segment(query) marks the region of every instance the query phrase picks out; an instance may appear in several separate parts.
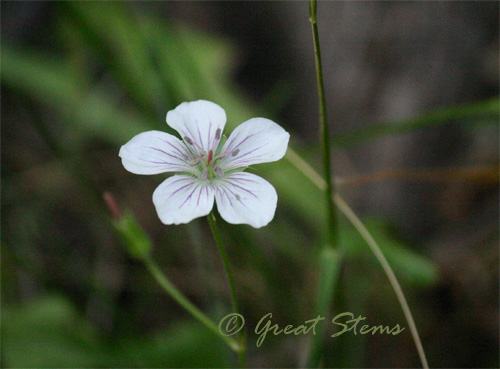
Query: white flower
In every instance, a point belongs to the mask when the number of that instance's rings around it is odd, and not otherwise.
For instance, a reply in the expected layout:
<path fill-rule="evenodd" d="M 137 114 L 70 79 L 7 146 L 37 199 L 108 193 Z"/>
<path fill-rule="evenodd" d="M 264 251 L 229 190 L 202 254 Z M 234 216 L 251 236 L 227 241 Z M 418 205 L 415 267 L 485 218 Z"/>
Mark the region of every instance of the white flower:
<path fill-rule="evenodd" d="M 267 225 L 274 216 L 277 203 L 277 195 L 273 186 L 261 177 L 242 171 L 250 165 L 280 160 L 285 154 L 289 139 L 289 134 L 277 124 L 265 118 L 253 118 L 243 123 L 235 129 L 224 144 L 222 134 L 226 121 L 225 111 L 218 105 L 208 101 L 200 100 L 193 102 L 184 102 L 166 115 L 167 124 L 178 132 L 183 140 L 161 131 L 148 131 L 135 136 L 126 144 L 121 147 L 119 155 L 126 170 L 136 174 L 157 174 L 167 172 L 179 172 L 162 182 L 153 193 L 153 200 L 160 219 L 165 224 L 176 224 L 187 223 L 196 218 L 210 214 L 215 200 L 219 212 L 223 219 L 232 224 L 248 224 L 256 228 Z"/>

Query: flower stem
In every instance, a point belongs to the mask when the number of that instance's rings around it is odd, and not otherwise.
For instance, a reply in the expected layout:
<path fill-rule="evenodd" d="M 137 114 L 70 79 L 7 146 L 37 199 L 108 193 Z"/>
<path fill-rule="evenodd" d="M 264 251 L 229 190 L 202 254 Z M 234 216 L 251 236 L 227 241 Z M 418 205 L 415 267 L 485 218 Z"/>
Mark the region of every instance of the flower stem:
<path fill-rule="evenodd" d="M 209 223 L 216 243 L 220 253 L 226 272 L 231 292 L 231 297 L 232 307 L 234 312 L 239 314 L 240 313 L 232 270 L 228 259 L 227 254 L 223 246 L 219 232 L 216 224 L 216 220 L 215 216 L 212 211 L 208 216 Z M 241 330 L 239 336 L 239 348 L 237 351 L 241 368 L 246 368 L 246 343 L 245 338 Z"/>
<path fill-rule="evenodd" d="M 165 291 L 178 303 L 194 317 L 224 341 L 232 350 L 237 351 L 239 350 L 239 344 L 233 339 L 228 336 L 223 335 L 215 324 L 202 312 L 195 306 L 172 284 L 152 258 L 149 255 L 142 258 L 142 260 L 147 269 Z"/>
<path fill-rule="evenodd" d="M 334 200 L 337 205 L 364 239 L 374 254 L 385 273 L 391 285 L 402 308 L 405 317 L 408 323 L 411 334 L 415 343 L 418 354 L 424 369 L 428 369 L 429 368 L 426 356 L 411 312 L 401 287 L 389 263 L 377 243 L 361 221 L 345 201 L 339 196 L 335 194 Z"/>
<path fill-rule="evenodd" d="M 337 243 L 337 218 L 335 208 L 332 199 L 332 195 L 334 191 L 332 178 L 333 172 L 330 156 L 330 142 L 326 103 L 324 88 L 322 65 L 318 31 L 316 17 L 317 9 L 316 4 L 316 0 L 310 0 L 310 20 L 312 28 L 314 46 L 316 71 L 318 91 L 319 105 L 320 138 L 323 162 L 323 170 L 326 183 L 325 196 L 325 200 L 327 205 L 328 215 L 328 220 L 327 247 L 334 248 Z"/>
<path fill-rule="evenodd" d="M 334 193 L 333 200 L 338 208 L 351 223 L 368 245 L 382 267 L 392 287 L 401 306 L 417 350 L 423 367 L 425 369 L 429 368 L 425 353 L 419 335 L 418 331 L 402 289 L 391 267 L 377 243 L 370 233 L 348 204 L 344 201 L 340 195 Z M 290 161 L 300 172 L 321 190 L 326 189 L 326 182 L 316 171 L 293 150 L 289 149 L 286 155 Z"/>
<path fill-rule="evenodd" d="M 324 247 L 321 252 L 319 258 L 319 272 L 317 298 L 314 316 L 321 316 L 325 317 L 330 309 L 330 304 L 332 297 L 335 292 L 339 279 L 342 263 L 344 258 L 342 253 L 330 247 Z M 320 326 L 318 332 L 313 337 L 307 359 L 306 367 L 311 368 L 317 367 L 320 362 L 323 355 L 323 347 L 325 331 L 325 326 Z"/>
<path fill-rule="evenodd" d="M 310 0 L 310 17 L 314 46 L 316 71 L 319 105 L 320 140 L 323 162 L 323 169 L 325 181 L 325 200 L 327 207 L 327 242 L 324 243 L 323 249 L 319 257 L 319 279 L 316 305 L 315 309 L 317 314 L 324 316 L 328 315 L 330 304 L 335 291 L 340 274 L 343 256 L 335 250 L 338 250 L 337 219 L 336 210 L 332 198 L 334 192 L 332 179 L 333 175 L 333 171 L 330 156 L 330 140 L 323 77 L 320 47 L 316 17 L 317 11 L 317 7 L 316 0 Z M 323 340 L 323 333 L 313 337 L 307 360 L 308 367 L 316 367 L 319 363 L 323 354 L 322 346 Z"/>

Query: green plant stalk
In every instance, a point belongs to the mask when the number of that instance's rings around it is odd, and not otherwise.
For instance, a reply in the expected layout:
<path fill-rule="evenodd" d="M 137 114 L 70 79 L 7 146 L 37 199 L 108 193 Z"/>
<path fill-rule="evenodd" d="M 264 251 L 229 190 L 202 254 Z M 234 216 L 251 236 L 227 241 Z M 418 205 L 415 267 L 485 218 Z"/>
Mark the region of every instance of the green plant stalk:
<path fill-rule="evenodd" d="M 222 333 L 212 320 L 202 312 L 187 299 L 170 281 L 154 261 L 151 256 L 152 243 L 147 235 L 143 231 L 136 219 L 133 213 L 129 211 L 121 212 L 110 193 L 105 193 L 103 197 L 108 208 L 113 216 L 112 225 L 121 237 L 127 252 L 133 258 L 143 262 L 146 268 L 166 292 L 170 296 L 195 318 L 217 335 L 234 351 L 239 355 L 244 346 L 239 342 Z"/>
<path fill-rule="evenodd" d="M 223 340 L 233 351 L 238 352 L 240 351 L 240 344 L 233 339 L 220 333 L 218 327 L 202 312 L 187 299 L 169 280 L 150 256 L 146 255 L 142 260 L 147 269 L 165 291 L 180 305 L 194 317 L 210 330 Z"/>
<path fill-rule="evenodd" d="M 238 305 L 236 292 L 234 280 L 231 267 L 228 259 L 227 254 L 223 246 L 218 229 L 216 224 L 216 220 L 212 211 L 208 216 L 209 223 L 215 240 L 221 256 L 225 269 L 229 283 L 231 294 L 231 299 L 233 311 L 236 313 L 240 313 L 239 307 Z"/>
<path fill-rule="evenodd" d="M 419 355 L 423 368 L 427 369 L 429 368 L 425 353 L 419 336 L 418 331 L 405 297 L 401 287 L 391 267 L 377 243 L 370 233 L 348 204 L 344 201 L 340 195 L 335 194 L 332 199 L 337 207 L 351 223 L 356 229 L 368 245 L 382 267 L 391 285 L 402 308 L 405 318 L 408 323 L 410 331 Z M 298 169 L 314 184 L 321 190 L 326 189 L 326 182 L 311 166 L 292 150 L 288 150 L 287 157 L 294 165 Z"/>
<path fill-rule="evenodd" d="M 318 290 L 317 303 L 315 314 L 317 316 L 319 315 L 325 317 L 325 312 L 329 311 L 331 298 L 333 295 L 337 286 L 341 269 L 343 258 L 342 253 L 330 247 L 324 247 L 319 258 L 320 263 L 319 280 L 320 282 Z M 325 330 L 325 325 L 320 325 L 311 343 L 311 347 L 309 352 L 308 361 L 305 367 L 317 367 L 323 354 L 323 346 Z"/>
<path fill-rule="evenodd" d="M 354 212 L 340 196 L 336 194 L 334 198 L 335 203 L 356 229 L 365 240 L 377 259 L 387 276 L 392 287 L 395 292 L 409 326 L 410 331 L 414 340 L 423 368 L 428 369 L 429 368 L 425 353 L 411 312 L 401 287 L 390 265 L 376 242 L 364 225 Z"/>
<path fill-rule="evenodd" d="M 323 163 L 323 170 L 325 178 L 325 187 L 322 189 L 325 191 L 327 210 L 327 241 L 324 245 L 319 257 L 319 279 L 318 292 L 315 311 L 316 309 L 316 314 L 327 317 L 330 303 L 334 294 L 338 279 L 340 275 L 342 258 L 340 254 L 336 251 L 338 238 L 337 233 L 337 219 L 336 210 L 332 198 L 334 192 L 332 179 L 333 175 L 333 171 L 330 156 L 330 138 L 323 78 L 321 55 L 316 17 L 317 13 L 316 0 L 310 0 L 310 21 L 312 29 L 315 57 L 316 74 L 318 90 L 319 108 L 320 140 Z M 308 367 L 316 367 L 319 363 L 323 354 L 323 331 L 319 334 L 314 336 L 311 344 L 311 348 L 308 356 L 307 363 Z"/>
<path fill-rule="evenodd" d="M 334 247 L 337 243 L 337 223 L 335 207 L 332 200 L 333 188 L 333 171 L 330 156 L 330 144 L 329 127 L 327 117 L 327 112 L 322 69 L 321 55 L 316 17 L 317 10 L 316 5 L 316 0 L 310 0 L 310 20 L 312 31 L 314 46 L 316 71 L 318 91 L 319 105 L 320 138 L 321 144 L 324 177 L 326 182 L 325 194 L 328 214 L 327 243 L 327 247 Z"/>
<path fill-rule="evenodd" d="M 218 248 L 224 265 L 228 280 L 230 288 L 231 294 L 232 308 L 235 313 L 240 313 L 234 280 L 232 271 L 227 254 L 223 246 L 221 238 L 216 224 L 216 220 L 215 216 L 212 211 L 208 216 L 209 223 L 216 243 Z M 241 368 L 242 367 L 246 367 L 246 342 L 242 331 L 240 331 L 239 338 L 239 347 L 237 351 Z"/>

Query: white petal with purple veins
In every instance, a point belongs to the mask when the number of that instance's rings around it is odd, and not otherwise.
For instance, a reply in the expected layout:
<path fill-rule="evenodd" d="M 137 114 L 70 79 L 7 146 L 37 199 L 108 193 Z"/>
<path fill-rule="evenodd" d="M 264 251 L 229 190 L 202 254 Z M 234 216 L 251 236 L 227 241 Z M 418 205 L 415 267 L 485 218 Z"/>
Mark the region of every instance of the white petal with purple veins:
<path fill-rule="evenodd" d="M 158 131 L 150 131 L 139 134 L 134 137 L 126 144 L 121 147 L 119 155 L 125 168 L 129 171 L 136 174 L 155 174 L 167 172 L 194 172 L 194 168 L 187 163 L 189 153 L 184 143 L 174 136 L 164 132 Z"/>
<path fill-rule="evenodd" d="M 214 141 L 218 141 L 216 137 L 218 131 L 220 139 L 220 133 L 222 132 L 226 122 L 226 115 L 224 110 L 216 104 L 205 100 L 200 100 L 192 102 L 186 102 L 181 104 L 173 110 L 168 112 L 166 118 L 167 124 L 178 132 L 184 140 L 193 146 L 193 151 L 199 155 L 202 155 L 202 149 L 207 154 L 214 145 Z"/>
<path fill-rule="evenodd" d="M 273 186 L 265 180 L 260 177 L 250 173 L 238 172 L 229 175 L 215 182 L 215 198 L 219 212 L 223 219 L 232 224 L 249 224 L 255 228 L 259 228 L 265 226 L 273 219 L 277 204 L 277 195 Z"/>
<path fill-rule="evenodd" d="M 201 181 L 188 175 L 174 175 L 160 184 L 153 194 L 153 201 L 160 219 L 165 224 L 180 224 L 187 223 L 196 218 L 207 215 L 212 210 L 214 201 L 214 190 L 207 181 Z"/>
<path fill-rule="evenodd" d="M 275 161 L 280 159 L 285 155 L 290 135 L 281 127 L 269 119 L 261 118 L 253 118 L 239 125 L 232 133 L 222 149 L 222 153 L 228 153 L 225 157 L 221 159 L 220 165 L 224 171 L 245 167 L 255 164 Z"/>

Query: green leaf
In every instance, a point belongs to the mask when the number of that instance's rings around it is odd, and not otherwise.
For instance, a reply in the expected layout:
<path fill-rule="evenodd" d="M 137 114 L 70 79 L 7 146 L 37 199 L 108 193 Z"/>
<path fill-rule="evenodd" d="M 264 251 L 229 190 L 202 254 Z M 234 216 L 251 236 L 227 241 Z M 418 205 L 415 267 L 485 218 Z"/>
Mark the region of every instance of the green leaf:
<path fill-rule="evenodd" d="M 7 86 L 30 96 L 40 103 L 49 107 L 59 114 L 66 123 L 63 127 L 66 138 L 70 140 L 65 146 L 81 145 L 92 138 L 99 137 L 117 145 L 123 144 L 136 134 L 149 129 L 154 125 L 133 111 L 119 106 L 117 99 L 103 88 L 97 88 L 88 92 L 79 89 L 79 84 L 66 70 L 64 60 L 60 60 L 41 54 L 36 54 L 18 49 L 10 45 L 4 44 L 2 48 L 2 82 Z"/>
<path fill-rule="evenodd" d="M 106 65 L 116 78 L 148 116 L 152 118 L 163 112 L 163 106 L 168 101 L 166 93 L 149 54 L 149 45 L 147 40 L 139 29 L 137 20 L 133 16 L 132 10 L 127 3 L 103 1 L 104 2 L 65 2 L 61 4 L 61 10 L 72 20 L 74 25 L 83 35 L 89 46 L 98 53 L 102 62 Z"/>

